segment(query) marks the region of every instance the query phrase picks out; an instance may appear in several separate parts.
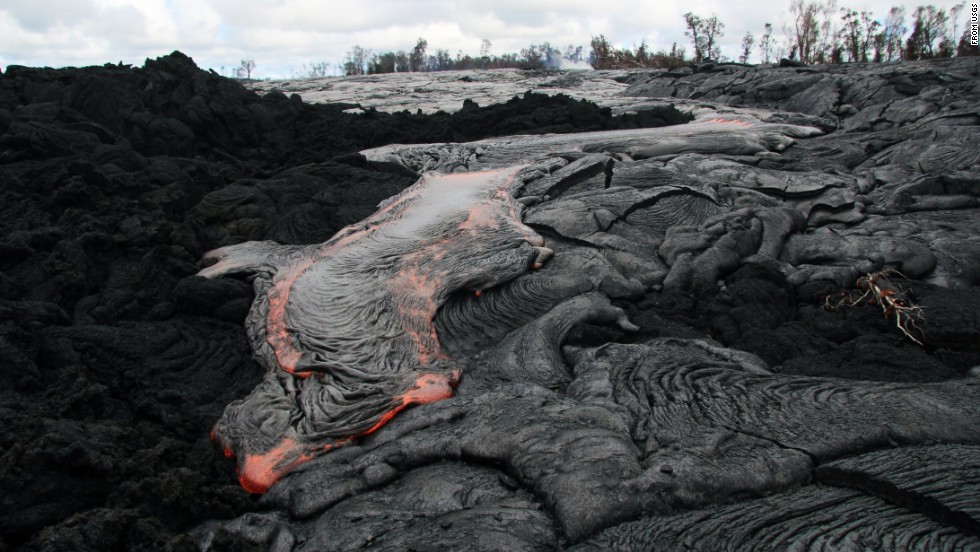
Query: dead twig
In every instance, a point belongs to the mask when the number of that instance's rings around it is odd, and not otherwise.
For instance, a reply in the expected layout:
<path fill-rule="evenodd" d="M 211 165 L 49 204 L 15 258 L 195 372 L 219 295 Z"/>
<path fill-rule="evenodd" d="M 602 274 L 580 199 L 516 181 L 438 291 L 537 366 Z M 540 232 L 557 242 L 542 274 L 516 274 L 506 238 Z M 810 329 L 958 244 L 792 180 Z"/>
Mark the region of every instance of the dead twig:
<path fill-rule="evenodd" d="M 894 318 L 896 327 L 905 335 L 914 342 L 923 347 L 923 341 L 912 334 L 912 329 L 924 338 L 923 331 L 915 324 L 924 320 L 921 306 L 913 305 L 908 299 L 908 292 L 890 281 L 888 277 L 892 275 L 904 276 L 895 269 L 888 270 L 862 275 L 856 282 L 857 291 L 841 291 L 833 301 L 833 295 L 826 297 L 824 303 L 824 308 L 828 310 L 835 310 L 841 307 L 854 307 L 866 300 L 871 304 L 875 304 L 881 307 L 886 318 Z"/>

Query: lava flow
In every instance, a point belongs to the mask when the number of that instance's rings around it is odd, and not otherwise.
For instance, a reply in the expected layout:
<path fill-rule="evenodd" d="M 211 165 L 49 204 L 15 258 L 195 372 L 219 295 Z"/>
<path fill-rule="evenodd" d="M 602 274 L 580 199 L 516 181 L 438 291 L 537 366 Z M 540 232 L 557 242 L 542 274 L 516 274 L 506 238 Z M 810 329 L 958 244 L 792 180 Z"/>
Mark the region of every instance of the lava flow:
<path fill-rule="evenodd" d="M 268 369 L 264 379 L 248 397 L 230 404 L 212 434 L 214 441 L 238 461 L 239 480 L 249 492 L 261 493 L 298 465 L 361 436 L 373 433 L 408 406 L 429 403 L 450 397 L 461 373 L 453 360 L 442 350 L 433 320 L 439 307 L 456 291 L 468 290 L 477 298 L 481 291 L 508 281 L 546 262 L 554 252 L 542 246 L 545 240 L 521 221 L 522 206 L 512 196 L 519 168 L 451 175 L 428 174 L 361 223 L 347 227 L 323 244 L 301 247 L 264 242 L 250 242 L 218 249 L 205 255 L 218 261 L 199 273 L 212 278 L 233 272 L 255 273 L 256 298 L 245 324 L 257 359 Z"/>

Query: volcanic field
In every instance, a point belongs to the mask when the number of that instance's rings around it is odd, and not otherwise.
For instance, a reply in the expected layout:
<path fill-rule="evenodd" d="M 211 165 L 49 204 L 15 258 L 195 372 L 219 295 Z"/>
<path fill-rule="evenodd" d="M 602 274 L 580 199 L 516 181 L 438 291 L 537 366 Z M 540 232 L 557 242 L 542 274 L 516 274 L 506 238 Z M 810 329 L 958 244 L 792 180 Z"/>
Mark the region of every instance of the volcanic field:
<path fill-rule="evenodd" d="M 10 66 L 0 77 L 0 550 L 678 550 L 980 550 L 980 57 L 882 64 L 762 67 L 712 63 L 666 71 L 460 73 L 244 84 L 201 69 L 176 51 L 144 65 L 57 69 Z"/>

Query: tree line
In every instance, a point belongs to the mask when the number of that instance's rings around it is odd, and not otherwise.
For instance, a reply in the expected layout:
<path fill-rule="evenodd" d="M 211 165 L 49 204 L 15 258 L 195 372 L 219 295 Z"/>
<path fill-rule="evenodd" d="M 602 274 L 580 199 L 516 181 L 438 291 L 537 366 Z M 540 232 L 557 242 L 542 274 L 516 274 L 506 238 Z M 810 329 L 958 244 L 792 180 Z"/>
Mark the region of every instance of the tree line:
<path fill-rule="evenodd" d="M 930 5 L 917 7 L 910 15 L 911 30 L 906 24 L 905 7 L 893 6 L 883 18 L 877 19 L 868 11 L 858 11 L 845 7 L 838 8 L 836 0 L 810 1 L 792 0 L 790 10 L 790 18 L 786 28 L 788 39 L 788 57 L 806 64 L 857 62 L 883 62 L 899 60 L 915 60 L 973 55 L 980 55 L 980 48 L 970 44 L 969 25 L 964 24 L 960 35 L 960 17 L 964 10 L 964 3 L 956 4 L 947 11 Z"/>
<path fill-rule="evenodd" d="M 691 12 L 684 14 L 686 33 L 694 50 L 692 59 L 684 59 L 684 49 L 674 44 L 669 54 L 649 56 L 645 44 L 634 48 L 617 50 L 601 35 L 592 39 L 592 49 L 589 59 L 595 69 L 642 67 L 672 67 L 689 63 L 702 63 L 709 60 L 749 63 L 754 49 L 758 50 L 757 62 L 767 64 L 785 58 L 805 64 L 860 62 L 884 62 L 980 55 L 980 47 L 970 44 L 970 29 L 968 24 L 960 25 L 965 4 L 959 3 L 948 10 L 938 9 L 934 5 L 918 6 L 912 13 L 907 26 L 905 7 L 892 7 L 882 19 L 875 19 L 870 11 L 858 11 L 837 5 L 837 0 L 791 0 L 789 18 L 783 28 L 784 40 L 781 44 L 774 35 L 772 23 L 766 22 L 758 36 L 749 31 L 743 36 L 737 57 L 731 58 L 721 53 L 720 39 L 724 34 L 725 25 L 715 14 L 705 18 Z"/>
<path fill-rule="evenodd" d="M 684 46 L 673 43 L 670 49 L 652 50 L 644 41 L 630 48 L 617 48 L 602 34 L 592 37 L 588 52 L 581 46 L 556 47 L 547 42 L 530 45 L 517 53 L 493 54 L 491 40 L 483 38 L 478 56 L 440 49 L 431 51 L 425 38 L 419 38 L 412 49 L 375 53 L 357 44 L 349 49 L 336 69 L 346 75 L 503 68 L 550 69 L 591 66 L 596 69 L 671 68 L 708 61 L 750 63 L 751 59 L 766 65 L 784 58 L 804 64 L 859 62 L 883 62 L 980 55 L 980 47 L 970 44 L 970 25 L 961 20 L 965 4 L 960 3 L 945 11 L 932 5 L 920 6 L 909 13 L 901 6 L 892 7 L 883 17 L 877 18 L 869 11 L 859 11 L 838 5 L 836 0 L 791 0 L 788 17 L 782 28 L 783 39 L 776 38 L 772 23 L 765 22 L 760 33 L 745 32 L 736 55 L 720 51 L 725 25 L 715 14 L 705 17 L 689 12 L 684 14 L 685 36 L 690 40 L 691 57 Z M 327 77 L 330 66 L 324 61 L 304 66 L 294 77 Z M 255 66 L 254 60 L 244 60 L 234 75 L 239 78 L 250 78 Z"/>
<path fill-rule="evenodd" d="M 433 52 L 429 50 L 427 40 L 419 38 L 412 50 L 376 53 L 357 45 L 347 51 L 340 68 L 345 75 L 383 74 L 382 73 L 511 68 L 534 69 L 557 68 L 564 64 L 583 64 L 587 62 L 583 47 L 570 45 L 563 49 L 555 47 L 546 42 L 541 44 L 533 44 L 517 53 L 493 54 L 491 40 L 482 39 L 479 56 L 472 56 L 459 51 L 454 56 L 448 50 L 438 49 Z"/>

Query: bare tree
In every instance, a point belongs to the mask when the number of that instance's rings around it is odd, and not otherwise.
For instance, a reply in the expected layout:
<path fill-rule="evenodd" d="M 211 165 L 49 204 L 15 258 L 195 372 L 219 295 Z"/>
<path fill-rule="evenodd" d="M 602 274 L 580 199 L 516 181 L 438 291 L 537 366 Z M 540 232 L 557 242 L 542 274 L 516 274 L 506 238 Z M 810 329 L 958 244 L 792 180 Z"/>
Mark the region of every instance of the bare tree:
<path fill-rule="evenodd" d="M 370 55 L 370 51 L 355 44 L 346 54 L 344 65 L 344 74 L 349 76 L 356 75 L 365 75 L 367 62 Z"/>
<path fill-rule="evenodd" d="M 817 63 L 838 63 L 842 62 L 843 47 L 838 41 L 839 36 L 837 23 L 838 17 L 837 0 L 824 0 L 823 4 L 817 4 L 821 21 L 813 54 L 813 61 Z"/>
<path fill-rule="evenodd" d="M 724 25 L 713 13 L 704 23 L 704 34 L 706 41 L 705 53 L 711 59 L 717 60 L 721 58 L 720 51 L 720 47 L 716 42 L 724 35 L 723 31 Z"/>
<path fill-rule="evenodd" d="M 239 67 L 235 70 L 236 78 L 243 79 L 251 79 L 251 74 L 254 69 L 256 65 L 253 59 L 246 60 L 242 59 Z"/>
<path fill-rule="evenodd" d="M 307 78 L 318 78 L 327 77 L 329 74 L 329 63 L 322 61 L 309 64 L 303 63 L 303 72 Z"/>
<path fill-rule="evenodd" d="M 767 22 L 764 26 L 764 33 L 761 38 L 758 45 L 762 59 L 762 63 L 767 64 L 771 63 L 772 55 L 774 50 L 774 46 L 772 36 L 772 24 Z"/>
<path fill-rule="evenodd" d="M 908 29 L 905 25 L 904 21 L 905 15 L 905 8 L 901 6 L 894 6 L 890 10 L 885 20 L 883 28 L 880 34 L 881 38 L 877 40 L 882 46 L 884 50 L 884 54 L 882 57 L 884 61 L 894 61 L 903 57 L 903 38 Z"/>
<path fill-rule="evenodd" d="M 491 53 L 492 48 L 492 44 L 490 40 L 484 37 L 481 41 L 480 53 L 480 57 L 485 58 L 489 58 Z"/>
<path fill-rule="evenodd" d="M 860 15 L 862 24 L 864 31 L 864 36 L 862 42 L 862 47 L 861 51 L 862 61 L 869 61 L 868 51 L 874 46 L 876 32 L 881 26 L 880 22 L 873 18 L 871 12 L 866 11 L 862 11 Z"/>
<path fill-rule="evenodd" d="M 818 18 L 819 8 L 817 4 L 810 2 L 805 4 L 803 0 L 792 0 L 790 8 L 791 23 L 786 31 L 800 61 L 805 64 L 813 63 L 815 50 L 819 34 L 819 22 Z"/>
<path fill-rule="evenodd" d="M 379 74 L 396 72 L 396 54 L 392 52 L 387 52 L 379 54 L 374 54 L 368 62 L 367 65 L 367 74 Z"/>
<path fill-rule="evenodd" d="M 591 42 L 590 63 L 594 69 L 605 69 L 610 67 L 612 59 L 612 46 L 603 34 L 591 37 Z"/>
<path fill-rule="evenodd" d="M 426 40 L 420 37 L 409 56 L 410 66 L 410 70 L 414 72 L 423 71 L 427 60 L 426 55 L 426 50 L 428 45 Z"/>
<path fill-rule="evenodd" d="M 647 66 L 650 59 L 650 54 L 649 47 L 647 43 L 645 37 L 641 42 L 639 46 L 634 46 L 634 58 L 636 63 L 641 66 Z"/>
<path fill-rule="evenodd" d="M 841 9 L 841 19 L 843 23 L 843 27 L 840 31 L 840 35 L 844 43 L 844 49 L 848 56 L 848 61 L 858 61 L 861 35 L 860 28 L 860 22 L 858 18 L 858 12 L 845 7 Z"/>
<path fill-rule="evenodd" d="M 916 7 L 913 28 L 906 42 L 905 59 L 912 60 L 933 58 L 938 56 L 947 57 L 952 54 L 951 48 L 943 48 L 944 41 L 937 46 L 936 41 L 945 39 L 946 27 L 948 18 L 945 10 L 936 9 L 933 5 Z"/>
<path fill-rule="evenodd" d="M 544 47 L 535 44 L 531 44 L 526 48 L 522 49 L 519 54 L 520 59 L 524 60 L 523 68 L 528 69 L 539 69 L 544 67 L 545 63 L 544 59 L 545 53 Z"/>
<path fill-rule="evenodd" d="M 411 72 L 411 64 L 409 56 L 405 51 L 399 50 L 395 55 L 395 72 L 403 73 L 404 72 Z"/>
<path fill-rule="evenodd" d="M 742 37 L 741 48 L 742 52 L 738 59 L 740 63 L 747 63 L 755 40 L 753 35 L 748 32 Z"/>
<path fill-rule="evenodd" d="M 957 35 L 958 25 L 958 19 L 960 15 L 964 9 L 965 5 L 962 2 L 953 6 L 949 10 L 949 18 L 951 26 L 951 31 L 950 38 L 954 39 Z"/>
<path fill-rule="evenodd" d="M 695 63 L 701 63 L 705 56 L 704 49 L 704 41 L 702 34 L 703 23 L 700 17 L 688 11 L 684 16 L 688 31 L 685 31 L 685 36 L 691 38 L 694 49 L 694 59 Z"/>
<path fill-rule="evenodd" d="M 873 42 L 875 33 L 880 24 L 872 18 L 870 12 L 865 11 L 859 12 L 846 8 L 841 8 L 841 20 L 843 24 L 839 34 L 843 40 L 843 47 L 850 61 L 856 61 L 865 62 L 869 61 L 868 52 Z"/>
<path fill-rule="evenodd" d="M 695 62 L 700 63 L 708 59 L 713 59 L 717 60 L 720 56 L 720 48 L 716 41 L 723 36 L 724 25 L 714 13 L 708 18 L 704 19 L 688 11 L 684 16 L 688 30 L 684 34 L 692 39 L 695 52 Z"/>

